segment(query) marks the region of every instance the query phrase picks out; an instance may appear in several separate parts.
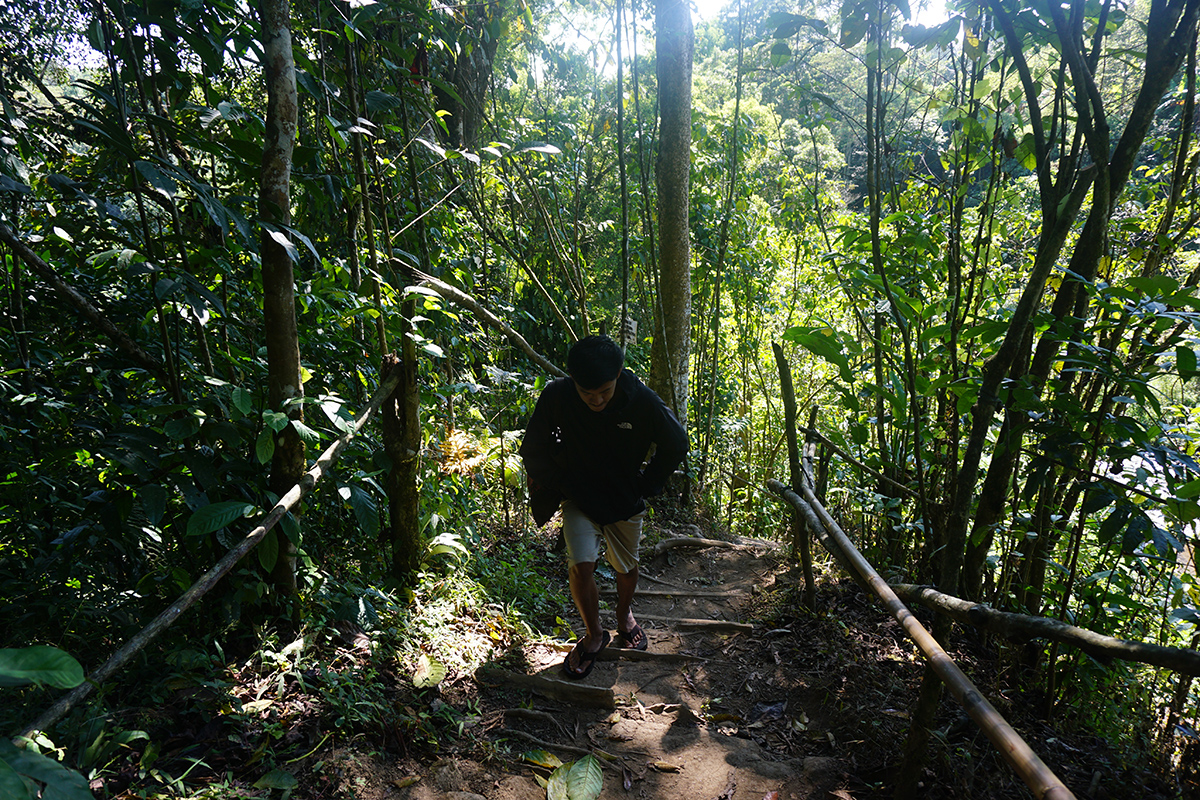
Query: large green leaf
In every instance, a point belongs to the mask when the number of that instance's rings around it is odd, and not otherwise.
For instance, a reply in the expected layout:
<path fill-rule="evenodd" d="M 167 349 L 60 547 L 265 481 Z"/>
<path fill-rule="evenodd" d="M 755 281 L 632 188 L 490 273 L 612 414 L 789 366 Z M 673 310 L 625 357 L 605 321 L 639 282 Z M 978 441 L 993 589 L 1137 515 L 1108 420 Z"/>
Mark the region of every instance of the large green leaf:
<path fill-rule="evenodd" d="M 567 800 L 597 800 L 603 788 L 603 776 L 601 767 L 598 760 L 590 754 L 580 759 L 571 766 L 567 779 Z"/>
<path fill-rule="evenodd" d="M 274 433 L 270 427 L 264 427 L 257 440 L 255 449 L 257 461 L 261 464 L 265 464 L 271 461 L 274 453 L 275 447 Z"/>
<path fill-rule="evenodd" d="M 58 762 L 44 755 L 28 750 L 19 749 L 6 738 L 0 736 L 0 794 L 3 798 L 16 800 L 35 796 L 29 795 L 21 775 L 45 785 L 40 800 L 94 800 L 87 781 L 81 774 L 68 769 Z M 19 782 L 21 789 L 15 789 Z"/>
<path fill-rule="evenodd" d="M 84 681 L 83 668 L 76 659 L 58 648 L 47 646 L 33 646 L 19 649 L 0 649 L 0 686 L 17 686 L 31 684 L 43 684 L 62 689 L 74 688 Z"/>
<path fill-rule="evenodd" d="M 187 534 L 191 536 L 200 536 L 219 530 L 237 520 L 254 512 L 256 507 L 252 504 L 242 501 L 224 501 L 206 506 L 195 512 L 188 521 Z"/>
<path fill-rule="evenodd" d="M 813 353 L 838 367 L 841 378 L 847 382 L 852 382 L 853 378 L 847 357 L 842 353 L 842 345 L 831 329 L 798 326 L 787 329 L 781 337 L 785 340 L 798 344 Z"/>
<path fill-rule="evenodd" d="M 0 796 L 12 800 L 35 800 L 25 782 L 17 772 L 7 762 L 0 754 Z"/>
<path fill-rule="evenodd" d="M 371 493 L 359 486 L 349 486 L 349 498 L 355 518 L 360 530 L 373 540 L 378 535 L 380 526 L 378 508 L 374 498 Z"/>
<path fill-rule="evenodd" d="M 546 794 L 547 800 L 569 800 L 568 789 L 568 778 L 572 764 L 569 762 L 555 769 L 551 774 L 548 779 L 546 787 Z"/>
<path fill-rule="evenodd" d="M 263 569 L 269 573 L 273 570 L 277 562 L 280 548 L 279 543 L 278 536 L 275 530 L 270 530 L 255 548 L 259 562 Z"/>
<path fill-rule="evenodd" d="M 413 683 L 416 688 L 430 688 L 439 684 L 445 678 L 446 668 L 444 664 L 422 652 L 413 674 Z"/>

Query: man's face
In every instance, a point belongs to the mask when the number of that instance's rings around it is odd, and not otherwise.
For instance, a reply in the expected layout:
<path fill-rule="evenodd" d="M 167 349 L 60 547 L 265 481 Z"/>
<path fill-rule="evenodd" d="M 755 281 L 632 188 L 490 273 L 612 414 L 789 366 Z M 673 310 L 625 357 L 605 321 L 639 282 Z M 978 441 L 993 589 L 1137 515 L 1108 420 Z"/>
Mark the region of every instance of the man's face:
<path fill-rule="evenodd" d="M 614 379 L 591 389 L 585 389 L 576 381 L 574 385 L 580 397 L 590 409 L 596 412 L 602 411 L 612 399 L 618 381 Z"/>

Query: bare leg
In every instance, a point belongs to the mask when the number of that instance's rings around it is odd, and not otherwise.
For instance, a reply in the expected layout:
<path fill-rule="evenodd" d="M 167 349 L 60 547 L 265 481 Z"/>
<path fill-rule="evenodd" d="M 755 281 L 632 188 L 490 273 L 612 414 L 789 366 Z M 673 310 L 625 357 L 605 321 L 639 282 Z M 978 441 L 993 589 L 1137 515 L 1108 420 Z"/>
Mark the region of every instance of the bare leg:
<path fill-rule="evenodd" d="M 617 596 L 616 617 L 618 632 L 627 634 L 637 628 L 637 623 L 631 609 L 632 601 L 636 591 L 639 572 L 636 563 L 629 572 L 622 574 L 617 572 L 616 579 Z"/>
<path fill-rule="evenodd" d="M 605 632 L 601 626 L 599 611 L 599 592 L 594 578 L 595 562 L 585 562 L 569 567 L 569 582 L 573 600 L 586 628 L 585 634 L 567 658 L 568 668 L 572 671 L 576 671 L 579 663 L 578 654 L 582 652 L 596 652 L 601 649 Z"/>

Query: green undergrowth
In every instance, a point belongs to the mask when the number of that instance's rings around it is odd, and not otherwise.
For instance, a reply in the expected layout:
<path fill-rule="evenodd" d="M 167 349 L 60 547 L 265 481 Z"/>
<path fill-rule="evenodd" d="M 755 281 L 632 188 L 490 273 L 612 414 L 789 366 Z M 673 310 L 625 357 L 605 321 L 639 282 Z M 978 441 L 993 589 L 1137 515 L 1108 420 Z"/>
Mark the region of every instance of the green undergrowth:
<path fill-rule="evenodd" d="M 34 747 L 81 771 L 97 797 L 196 798 L 319 796 L 338 791 L 346 770 L 330 768 L 330 755 L 350 750 L 388 754 L 389 758 L 419 758 L 451 747 L 488 751 L 491 745 L 478 736 L 480 716 L 473 677 L 475 669 L 526 642 L 564 635 L 567 597 L 562 555 L 550 552 L 552 533 L 500 530 L 478 532 L 469 550 L 431 559 L 412 587 L 394 589 L 382 583 L 327 575 L 307 576 L 298 625 L 239 626 L 206 636 L 185 616 L 123 672 L 59 724 L 35 739 Z M 9 696 L 0 717 L 11 732 L 29 721 L 54 698 L 47 690 L 31 689 Z"/>

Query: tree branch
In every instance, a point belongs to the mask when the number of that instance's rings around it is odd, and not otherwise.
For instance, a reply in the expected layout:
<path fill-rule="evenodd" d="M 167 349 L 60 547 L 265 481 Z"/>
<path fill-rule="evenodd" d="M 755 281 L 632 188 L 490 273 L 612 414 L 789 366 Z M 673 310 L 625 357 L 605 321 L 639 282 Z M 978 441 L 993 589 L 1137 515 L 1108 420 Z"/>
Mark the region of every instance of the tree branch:
<path fill-rule="evenodd" d="M 8 244 L 17 256 L 85 318 L 94 324 L 139 365 L 165 381 L 167 377 L 163 365 L 116 325 L 84 295 L 60 277 L 51 265 L 40 257 L 8 227 L 0 221 L 0 240 Z"/>
<path fill-rule="evenodd" d="M 1200 675 L 1200 651 L 1137 642 L 1115 638 L 1049 618 L 1005 612 L 938 592 L 930 587 L 907 584 L 892 584 L 891 588 L 900 599 L 921 604 L 964 624 L 969 624 L 1018 641 L 1036 638 L 1044 638 L 1074 646 L 1102 661 L 1117 659 L 1147 664 L 1194 676 Z"/>

